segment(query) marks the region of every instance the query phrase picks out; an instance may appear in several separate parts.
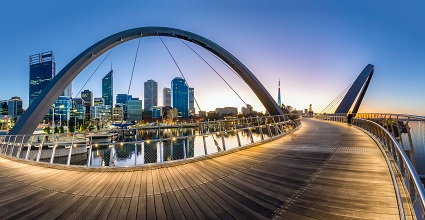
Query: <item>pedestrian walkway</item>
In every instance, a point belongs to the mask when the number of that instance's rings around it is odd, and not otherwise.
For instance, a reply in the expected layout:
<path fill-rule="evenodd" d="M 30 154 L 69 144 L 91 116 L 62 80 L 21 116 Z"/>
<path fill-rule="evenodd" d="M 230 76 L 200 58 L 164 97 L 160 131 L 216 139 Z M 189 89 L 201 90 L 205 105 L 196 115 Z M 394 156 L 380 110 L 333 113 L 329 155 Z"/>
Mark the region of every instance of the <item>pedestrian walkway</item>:
<path fill-rule="evenodd" d="M 301 128 L 292 134 L 271 142 L 225 155 L 173 166 L 155 166 L 136 169 L 132 168 L 102 169 L 77 169 L 59 166 L 47 167 L 0 157 L 0 219 L 107 219 L 283 219 L 333 219 L 350 218 L 373 219 L 399 219 L 398 207 L 393 184 L 388 167 L 382 154 L 375 142 L 368 136 L 356 128 L 341 124 L 310 119 L 303 119 Z M 407 206 L 406 213 L 411 218 L 411 211 Z"/>

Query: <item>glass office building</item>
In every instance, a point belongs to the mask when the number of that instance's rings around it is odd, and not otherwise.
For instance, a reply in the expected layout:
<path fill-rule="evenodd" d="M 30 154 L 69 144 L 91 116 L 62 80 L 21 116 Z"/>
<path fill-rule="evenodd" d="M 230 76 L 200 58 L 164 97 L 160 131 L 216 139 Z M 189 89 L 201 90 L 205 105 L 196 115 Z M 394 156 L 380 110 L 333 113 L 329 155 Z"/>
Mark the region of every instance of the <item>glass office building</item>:
<path fill-rule="evenodd" d="M 177 109 L 178 111 L 178 117 L 184 118 L 188 118 L 189 114 L 189 90 L 185 80 L 184 79 L 180 77 L 175 77 L 171 82 L 172 107 Z"/>

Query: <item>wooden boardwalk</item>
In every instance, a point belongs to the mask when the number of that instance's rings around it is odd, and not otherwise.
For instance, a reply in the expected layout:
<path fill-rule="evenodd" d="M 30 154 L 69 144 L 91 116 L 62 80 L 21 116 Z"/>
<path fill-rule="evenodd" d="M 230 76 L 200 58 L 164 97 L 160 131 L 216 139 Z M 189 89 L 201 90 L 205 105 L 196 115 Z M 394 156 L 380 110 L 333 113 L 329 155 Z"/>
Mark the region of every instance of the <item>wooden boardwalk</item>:
<path fill-rule="evenodd" d="M 340 124 L 304 119 L 302 128 L 293 134 L 269 143 L 217 157 L 180 165 L 147 169 L 106 171 L 71 170 L 42 167 L 0 158 L 0 219 L 242 219 L 339 219 L 343 218 L 370 219 L 399 219 L 396 197 L 388 168 L 380 150 L 372 139 L 357 129 Z"/>

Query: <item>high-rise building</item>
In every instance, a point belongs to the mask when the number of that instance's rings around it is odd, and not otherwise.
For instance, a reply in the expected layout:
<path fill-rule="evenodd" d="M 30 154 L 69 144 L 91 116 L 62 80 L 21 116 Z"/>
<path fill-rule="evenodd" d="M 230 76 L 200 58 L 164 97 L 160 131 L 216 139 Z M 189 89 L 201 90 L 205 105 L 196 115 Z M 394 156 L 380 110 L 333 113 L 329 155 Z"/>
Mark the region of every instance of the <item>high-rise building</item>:
<path fill-rule="evenodd" d="M 158 98 L 158 83 L 155 81 L 151 79 L 145 82 L 144 83 L 144 110 L 149 111 L 151 111 L 153 106 L 157 106 Z"/>
<path fill-rule="evenodd" d="M 163 106 L 171 106 L 171 89 L 166 87 L 163 90 Z"/>
<path fill-rule="evenodd" d="M 73 94 L 72 87 L 72 81 L 62 93 L 61 96 L 66 96 L 72 98 Z"/>
<path fill-rule="evenodd" d="M 116 104 L 124 104 L 124 106 L 127 102 L 127 101 L 132 99 L 132 95 L 122 94 L 117 94 L 116 97 Z"/>
<path fill-rule="evenodd" d="M 72 106 L 72 102 L 70 97 L 68 96 L 59 96 L 54 105 L 54 117 L 55 121 L 61 122 L 62 124 L 66 124 L 66 122 L 70 120 L 70 114 Z"/>
<path fill-rule="evenodd" d="M 121 106 L 115 106 L 114 108 L 113 106 L 112 113 L 112 121 L 122 121 L 123 119 L 123 107 Z"/>
<path fill-rule="evenodd" d="M 195 114 L 194 99 L 195 99 L 194 92 L 194 88 L 189 88 L 189 111 L 190 115 L 194 115 Z"/>
<path fill-rule="evenodd" d="M 46 52 L 32 55 L 29 58 L 30 66 L 30 70 L 29 93 L 29 104 L 31 104 L 35 99 L 53 78 L 55 75 L 55 67 L 56 69 L 53 51 Z"/>
<path fill-rule="evenodd" d="M 94 100 L 93 93 L 89 90 L 83 90 L 85 91 L 81 92 L 81 98 L 84 100 L 85 112 L 86 110 L 85 114 L 86 120 L 90 120 L 90 107 L 94 105 Z"/>
<path fill-rule="evenodd" d="M 8 115 L 8 101 L 6 100 L 1 100 L 0 103 L 0 114 L 3 115 Z"/>
<path fill-rule="evenodd" d="M 172 99 L 172 104 L 173 108 L 177 108 L 178 112 L 178 117 L 184 118 L 188 118 L 189 114 L 189 90 L 185 80 L 184 79 L 180 77 L 176 77 L 171 81 L 171 85 L 172 93 L 171 91 Z"/>
<path fill-rule="evenodd" d="M 280 86 L 280 79 L 279 77 L 278 88 L 278 103 L 277 103 L 280 108 L 281 105 L 281 101 Z"/>
<path fill-rule="evenodd" d="M 8 100 L 8 114 L 10 117 L 14 117 L 22 115 L 23 111 L 22 106 L 22 99 L 19 97 L 15 96 Z"/>
<path fill-rule="evenodd" d="M 140 122 L 142 120 L 143 114 L 143 105 L 142 100 L 136 100 L 132 99 L 134 100 L 128 100 L 127 103 L 127 121 L 130 122 L 136 121 Z"/>
<path fill-rule="evenodd" d="M 94 98 L 94 106 L 103 105 L 105 105 L 104 100 L 104 98 Z"/>
<path fill-rule="evenodd" d="M 73 104 L 74 106 L 79 105 L 84 105 L 84 100 L 81 98 L 74 98 L 73 100 Z"/>
<path fill-rule="evenodd" d="M 107 105 L 113 106 L 113 70 L 111 69 L 109 73 L 102 79 L 102 96 L 104 100 L 104 104 Z"/>
<path fill-rule="evenodd" d="M 90 116 L 91 120 L 99 120 L 100 123 L 103 123 L 111 119 L 112 111 L 112 109 L 110 105 L 96 105 L 90 107 Z"/>
<path fill-rule="evenodd" d="M 56 66 L 53 52 L 51 51 L 41 53 L 32 55 L 29 58 L 30 65 L 29 98 L 29 104 L 31 104 L 35 99 L 53 78 L 56 74 Z M 65 96 L 72 97 L 72 82 L 67 87 L 61 94 L 61 96 Z"/>

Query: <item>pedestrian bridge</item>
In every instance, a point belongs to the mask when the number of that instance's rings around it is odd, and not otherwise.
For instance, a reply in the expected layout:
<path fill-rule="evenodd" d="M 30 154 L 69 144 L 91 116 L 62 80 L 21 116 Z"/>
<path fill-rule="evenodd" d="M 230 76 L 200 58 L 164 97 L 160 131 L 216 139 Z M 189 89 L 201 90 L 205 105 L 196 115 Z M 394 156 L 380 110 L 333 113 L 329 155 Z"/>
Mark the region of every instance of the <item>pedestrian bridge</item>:
<path fill-rule="evenodd" d="M 183 162 L 162 163 L 151 166 L 106 168 L 88 168 L 42 164 L 4 156 L 0 156 L 0 219 L 167 219 L 340 219 L 344 218 L 361 219 L 416 219 L 407 189 L 403 185 L 399 174 L 392 175 L 385 157 L 388 153 L 383 153 L 374 140 L 358 128 L 346 124 L 314 119 L 303 119 L 301 128 L 278 139 L 244 149 Z M 400 187 L 395 187 L 394 180 Z"/>

